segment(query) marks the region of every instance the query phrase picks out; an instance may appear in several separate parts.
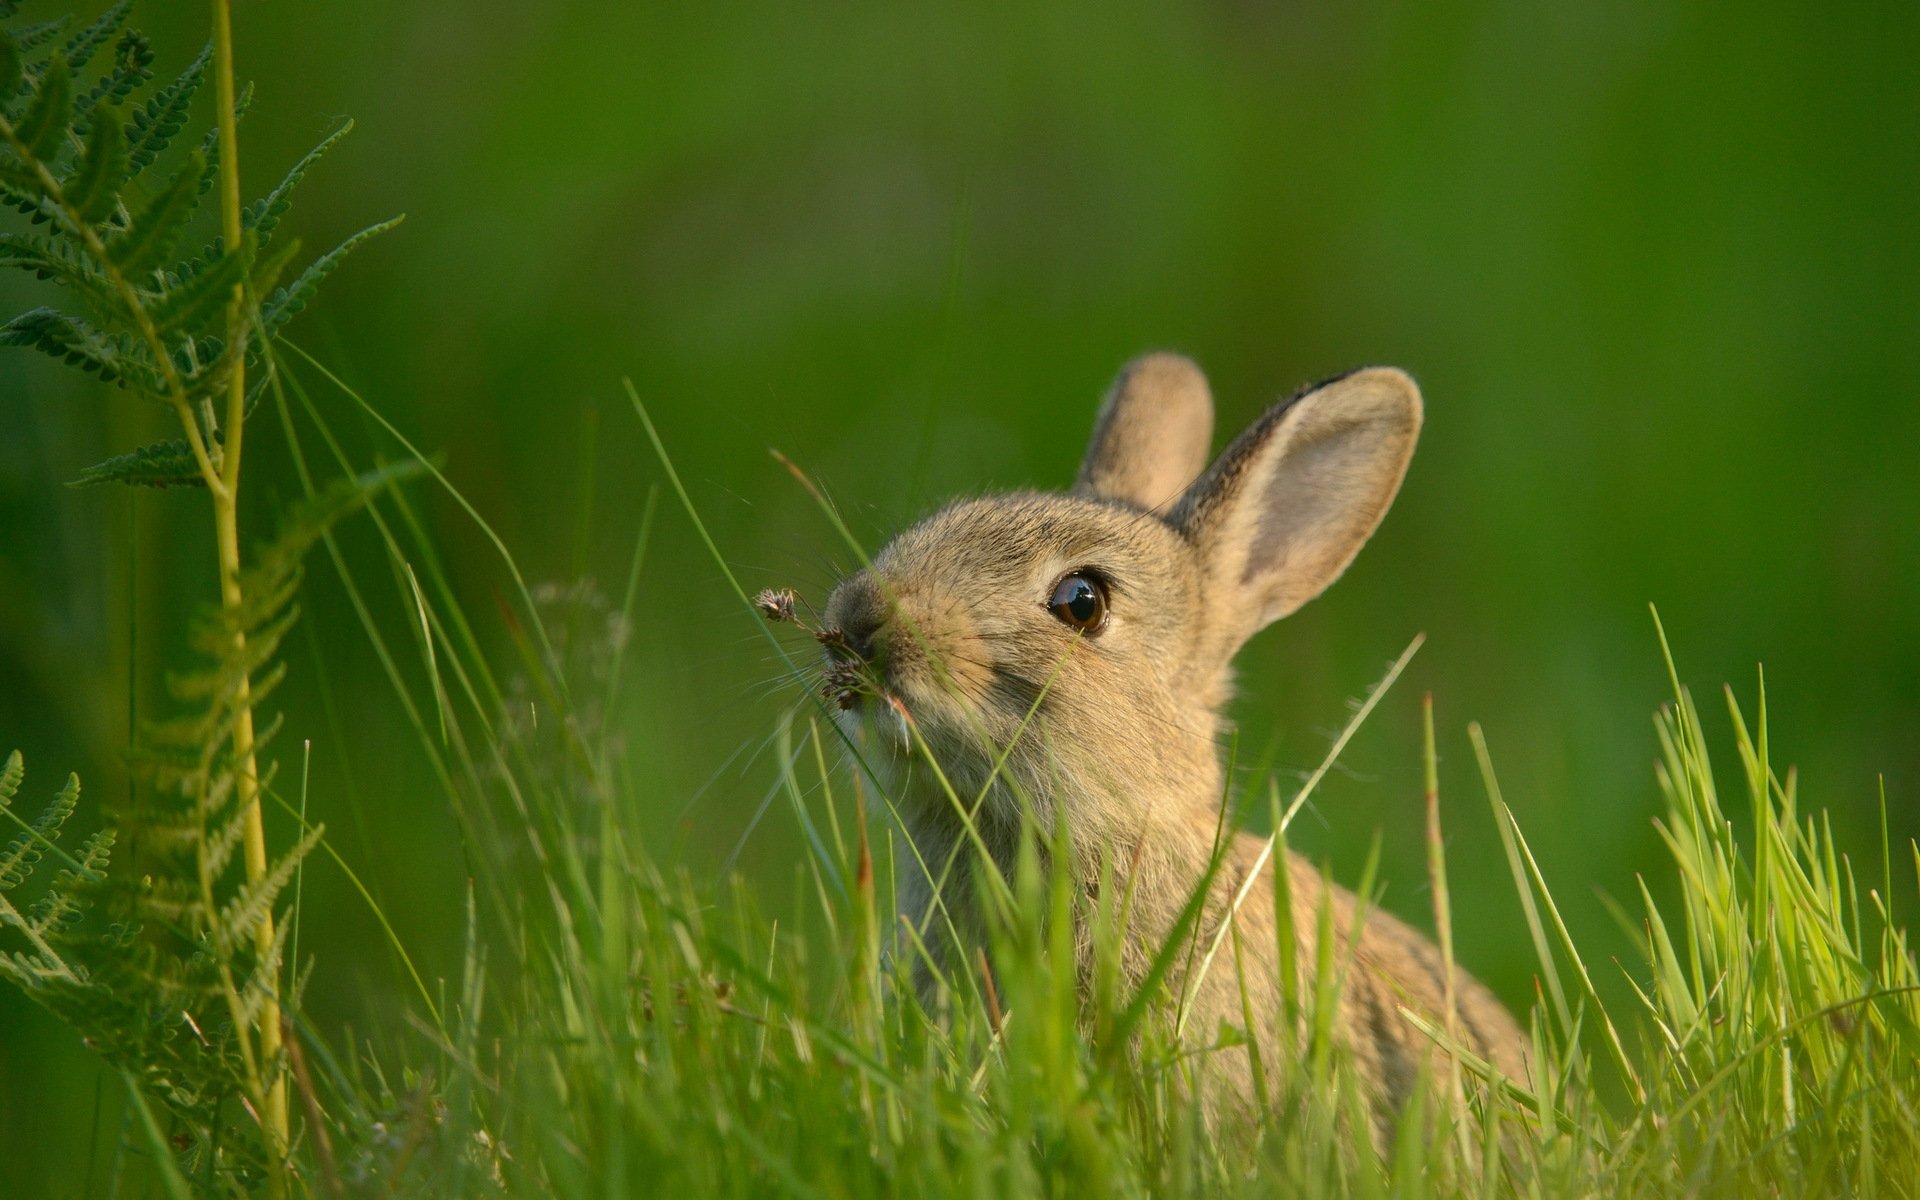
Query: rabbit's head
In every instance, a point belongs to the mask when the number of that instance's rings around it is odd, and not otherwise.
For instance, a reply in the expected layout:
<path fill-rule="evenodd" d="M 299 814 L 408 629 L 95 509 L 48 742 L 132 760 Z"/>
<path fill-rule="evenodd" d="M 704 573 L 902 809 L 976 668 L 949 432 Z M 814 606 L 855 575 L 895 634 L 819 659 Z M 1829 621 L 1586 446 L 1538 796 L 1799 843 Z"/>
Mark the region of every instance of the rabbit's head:
<path fill-rule="evenodd" d="M 1017 493 L 956 502 L 901 534 L 863 570 L 838 585 L 826 610 L 829 650 L 849 722 L 866 729 L 881 761 L 928 784 L 908 791 L 950 808 L 944 777 L 960 797 L 988 794 L 983 820 L 1004 822 L 1023 798 L 1051 819 L 1055 802 L 1068 804 L 1070 822 L 1125 821 L 1138 807 L 1201 794 L 1218 801 L 1217 712 L 1230 687 L 1230 660 L 1250 635 L 1305 604 L 1338 577 L 1374 530 L 1400 485 L 1422 421 L 1419 393 L 1409 376 L 1392 368 L 1367 368 L 1304 391 L 1273 407 L 1208 466 L 1213 416 L 1206 380 L 1184 357 L 1157 353 L 1136 361 L 1122 374 L 1100 410 L 1088 454 L 1070 494 Z"/>

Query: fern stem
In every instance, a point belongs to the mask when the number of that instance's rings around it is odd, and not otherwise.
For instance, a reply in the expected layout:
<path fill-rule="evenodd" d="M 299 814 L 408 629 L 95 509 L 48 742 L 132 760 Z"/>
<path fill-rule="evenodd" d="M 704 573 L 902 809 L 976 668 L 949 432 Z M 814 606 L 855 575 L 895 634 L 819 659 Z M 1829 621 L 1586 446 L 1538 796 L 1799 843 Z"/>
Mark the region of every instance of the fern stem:
<path fill-rule="evenodd" d="M 245 282 L 237 283 L 228 307 L 226 346 L 231 357 L 225 439 L 220 466 L 220 488 L 213 492 L 222 602 L 229 612 L 238 614 L 245 601 L 241 583 L 237 507 L 245 419 L 245 342 L 248 335 Z M 230 0 L 212 0 L 220 197 L 223 238 L 229 254 L 238 251 L 242 237 Z M 277 1199 L 287 1194 L 284 1157 L 290 1148 L 286 1073 L 281 1062 L 281 1021 L 277 976 L 269 975 L 255 1028 L 264 1105 L 261 1115 L 270 1151 L 269 1194 Z M 243 819 L 244 870 L 249 884 L 264 878 L 268 871 L 250 682 L 243 676 L 236 691 L 233 748 L 236 764 L 234 784 Z M 269 905 L 254 929 L 254 949 L 262 964 L 270 961 L 275 941 L 274 918 Z M 233 632 L 235 656 L 244 657 L 246 634 L 237 620 Z"/>
<path fill-rule="evenodd" d="M 226 253 L 238 253 L 243 239 L 243 228 L 238 159 L 230 0 L 213 0 L 215 47 L 215 74 L 219 155 L 219 183 L 222 232 Z M 227 378 L 228 390 L 225 450 L 221 466 L 227 490 L 237 493 L 246 398 L 244 341 L 247 334 L 246 282 L 244 277 L 234 284 L 228 308 L 226 345 L 233 362 Z"/>

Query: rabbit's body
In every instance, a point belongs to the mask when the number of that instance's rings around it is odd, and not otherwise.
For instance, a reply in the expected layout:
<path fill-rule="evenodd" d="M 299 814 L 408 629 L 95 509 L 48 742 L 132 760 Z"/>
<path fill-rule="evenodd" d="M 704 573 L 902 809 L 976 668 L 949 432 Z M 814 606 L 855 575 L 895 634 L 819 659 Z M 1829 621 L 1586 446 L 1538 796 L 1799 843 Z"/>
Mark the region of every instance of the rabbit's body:
<path fill-rule="evenodd" d="M 1155 354 L 1131 366 L 1105 405 L 1073 495 L 1026 493 L 958 502 L 907 531 L 833 594 L 826 613 L 838 672 L 858 670 L 876 695 L 864 700 L 850 682 L 841 697 L 889 782 L 914 852 L 901 857 L 899 910 L 957 961 L 983 943 L 969 873 L 988 868 L 1010 873 L 1024 820 L 1070 831 L 1074 870 L 1089 897 L 1105 877 L 1128 892 L 1122 971 L 1137 986 L 1217 855 L 1224 776 L 1218 744 L 1233 652 L 1254 632 L 1303 604 L 1338 576 L 1380 520 L 1403 475 L 1421 419 L 1418 392 L 1399 371 L 1364 370 L 1275 407 L 1207 468 L 1212 404 L 1197 370 L 1183 359 Z M 1523 1037 L 1506 1009 L 1464 971 L 1456 971 L 1451 1019 L 1442 957 L 1429 941 L 1387 912 L 1368 911 L 1297 855 L 1264 869 L 1289 871 L 1297 968 L 1310 992 L 1318 911 L 1326 904 L 1339 950 L 1352 954 L 1334 1026 L 1386 1129 L 1431 1052 L 1432 1041 L 1399 1013 L 1403 1006 L 1431 1018 L 1510 1076 L 1521 1076 Z M 1302 1036 L 1285 1028 L 1270 874 L 1250 887 L 1237 913 L 1240 967 L 1225 949 L 1196 985 L 1176 971 L 1172 994 L 1190 996 L 1188 1039 L 1211 1044 L 1223 1023 L 1245 1030 L 1263 1048 Z M 1199 927 L 1200 946 L 1210 943 L 1260 856 L 1261 840 L 1229 833 Z M 1249 1098 L 1254 1083 L 1247 1050 L 1218 1053 L 1213 1074 L 1231 1085 L 1208 1099 L 1210 1112 Z M 940 899 L 931 887 L 947 871 Z"/>

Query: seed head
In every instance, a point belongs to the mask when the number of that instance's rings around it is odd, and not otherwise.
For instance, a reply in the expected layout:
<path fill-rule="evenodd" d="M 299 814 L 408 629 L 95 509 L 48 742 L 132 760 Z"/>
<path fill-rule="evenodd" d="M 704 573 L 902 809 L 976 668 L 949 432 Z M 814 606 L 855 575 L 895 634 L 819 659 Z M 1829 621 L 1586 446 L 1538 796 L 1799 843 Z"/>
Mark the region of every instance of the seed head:
<path fill-rule="evenodd" d="M 757 594 L 753 602 L 764 618 L 772 622 L 789 623 L 797 621 L 796 598 L 795 593 L 790 589 L 764 589 Z"/>
<path fill-rule="evenodd" d="M 862 692 L 866 690 L 866 682 L 857 665 L 850 662 L 836 662 L 828 669 L 822 687 L 822 693 L 828 699 L 834 702 L 843 710 L 851 709 L 857 702 Z"/>

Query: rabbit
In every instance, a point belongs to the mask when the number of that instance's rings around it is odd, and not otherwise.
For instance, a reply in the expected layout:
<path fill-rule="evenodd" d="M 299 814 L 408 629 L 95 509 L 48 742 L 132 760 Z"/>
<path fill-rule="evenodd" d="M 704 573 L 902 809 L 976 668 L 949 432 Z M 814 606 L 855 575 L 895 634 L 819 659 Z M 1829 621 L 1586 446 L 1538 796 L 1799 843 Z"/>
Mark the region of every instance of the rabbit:
<path fill-rule="evenodd" d="M 958 501 L 906 530 L 832 592 L 823 616 L 829 685 L 849 734 L 866 747 L 915 849 L 898 873 L 898 909 L 937 945 L 949 929 L 968 944 L 941 949 L 970 957 L 986 941 L 968 876 L 987 856 L 1002 873 L 1012 872 L 1024 805 L 1041 831 L 1065 822 L 1086 894 L 1095 894 L 1103 868 L 1132 893 L 1122 973 L 1136 987 L 1217 853 L 1225 779 L 1219 744 L 1235 653 L 1252 635 L 1313 599 L 1342 573 L 1380 522 L 1403 480 L 1423 418 L 1415 382 L 1398 368 L 1368 367 L 1300 391 L 1269 410 L 1208 465 L 1214 410 L 1205 377 L 1186 357 L 1155 352 L 1127 366 L 1099 409 L 1087 455 L 1070 493 L 1019 492 Z M 1513 1017 L 1484 985 L 1457 970 L 1452 1021 L 1446 1018 L 1443 956 L 1428 939 L 1385 911 L 1369 910 L 1298 854 L 1265 866 L 1289 872 L 1303 981 L 1315 959 L 1315 916 L 1327 904 L 1339 950 L 1353 953 L 1333 1026 L 1372 1108 L 1376 1144 L 1382 1146 L 1435 1044 L 1398 1010 L 1421 1012 L 1509 1079 L 1524 1080 L 1526 1039 Z M 1226 951 L 1192 992 L 1187 1035 L 1210 1045 L 1222 1024 L 1244 1029 L 1243 972 L 1255 1028 L 1244 1031 L 1264 1048 L 1303 1032 L 1284 1030 L 1271 877 L 1248 889 L 1239 911 L 1241 971 Z M 1200 946 L 1209 944 L 1262 851 L 1263 839 L 1233 833 L 1203 912 Z M 1217 1051 L 1207 1115 L 1250 1110 L 1254 1075 L 1244 1046 Z M 930 876 L 951 860 L 941 920 L 923 921 L 935 899 Z M 980 801 L 968 824 L 954 800 Z M 1196 987 L 1176 969 L 1174 995 Z"/>

